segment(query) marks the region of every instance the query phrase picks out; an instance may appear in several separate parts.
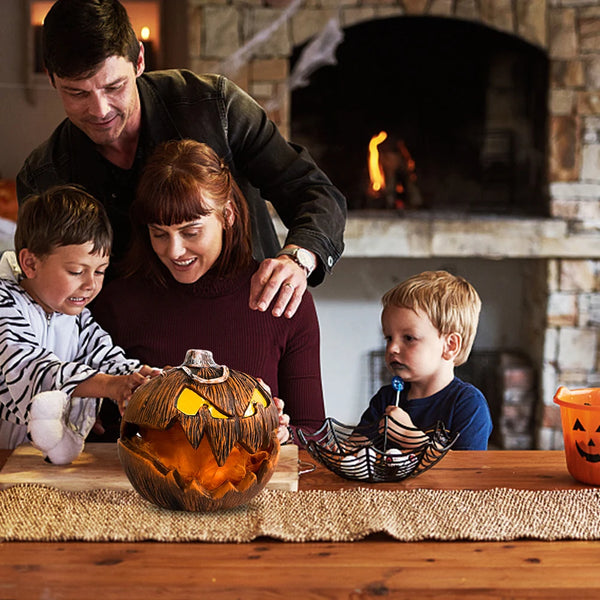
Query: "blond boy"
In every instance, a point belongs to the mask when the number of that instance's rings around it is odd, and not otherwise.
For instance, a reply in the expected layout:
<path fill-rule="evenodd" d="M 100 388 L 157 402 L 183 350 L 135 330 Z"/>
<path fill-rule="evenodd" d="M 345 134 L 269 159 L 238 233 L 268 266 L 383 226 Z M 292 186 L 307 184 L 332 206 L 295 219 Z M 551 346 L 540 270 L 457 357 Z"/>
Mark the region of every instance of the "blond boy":
<path fill-rule="evenodd" d="M 472 285 L 462 278 L 443 271 L 427 271 L 411 277 L 387 292 L 382 299 L 383 309 L 381 318 L 383 333 L 386 341 L 385 362 L 390 373 L 401 378 L 405 388 L 399 393 L 390 385 L 383 386 L 371 400 L 368 408 L 362 416 L 359 427 L 368 426 L 388 415 L 403 425 L 424 430 L 441 421 L 452 434 L 460 433 L 453 449 L 485 450 L 492 430 L 492 422 L 487 401 L 478 389 L 454 376 L 454 368 L 464 363 L 469 356 L 475 336 L 481 307 L 481 300 Z"/>

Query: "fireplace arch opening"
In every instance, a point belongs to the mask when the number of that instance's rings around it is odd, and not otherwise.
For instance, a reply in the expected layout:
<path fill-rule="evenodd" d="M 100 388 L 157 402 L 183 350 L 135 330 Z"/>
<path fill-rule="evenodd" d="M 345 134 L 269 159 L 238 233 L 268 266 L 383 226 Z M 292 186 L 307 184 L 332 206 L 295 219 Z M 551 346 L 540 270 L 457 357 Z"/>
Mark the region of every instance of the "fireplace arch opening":
<path fill-rule="evenodd" d="M 336 50 L 337 64 L 322 67 L 311 76 L 310 85 L 294 90 L 291 97 L 291 138 L 308 147 L 315 159 L 347 197 L 350 209 L 428 210 L 463 214 L 472 213 L 547 216 L 549 212 L 547 172 L 547 134 L 548 56 L 541 49 L 517 37 L 477 23 L 437 17 L 395 17 L 366 22 L 344 29 L 344 38 Z M 383 131 L 386 138 L 376 146 L 377 164 L 386 182 L 376 191 L 369 170 L 369 144 Z M 292 69 L 304 47 L 296 47 L 291 59 Z"/>

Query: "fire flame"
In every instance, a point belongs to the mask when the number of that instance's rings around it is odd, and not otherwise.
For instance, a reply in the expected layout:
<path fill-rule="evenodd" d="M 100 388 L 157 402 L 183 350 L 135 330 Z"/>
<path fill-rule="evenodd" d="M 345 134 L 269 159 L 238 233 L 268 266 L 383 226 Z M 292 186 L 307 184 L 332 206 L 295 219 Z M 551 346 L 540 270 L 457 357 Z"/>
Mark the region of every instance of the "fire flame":
<path fill-rule="evenodd" d="M 368 166 L 371 188 L 375 192 L 380 191 L 385 185 L 385 177 L 379 159 L 379 152 L 377 147 L 387 138 L 387 134 L 385 131 L 381 131 L 380 133 L 372 137 L 369 143 Z"/>

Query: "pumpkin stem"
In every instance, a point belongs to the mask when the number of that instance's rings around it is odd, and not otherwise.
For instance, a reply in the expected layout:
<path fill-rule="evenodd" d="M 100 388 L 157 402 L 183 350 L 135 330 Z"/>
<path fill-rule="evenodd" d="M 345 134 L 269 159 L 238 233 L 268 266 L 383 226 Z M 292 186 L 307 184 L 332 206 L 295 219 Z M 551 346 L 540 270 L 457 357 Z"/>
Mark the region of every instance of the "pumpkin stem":
<path fill-rule="evenodd" d="M 218 367 L 214 360 L 212 352 L 207 350 L 193 349 L 189 349 L 186 353 L 185 359 L 183 364 L 188 366 L 197 367 Z"/>
<path fill-rule="evenodd" d="M 190 377 L 203 384 L 213 384 L 225 382 L 229 377 L 229 370 L 227 366 L 223 365 L 217 365 L 214 360 L 212 352 L 207 350 L 189 349 L 186 354 L 184 363 L 178 367 L 182 370 Z M 213 367 L 222 368 L 222 375 L 211 379 L 206 379 L 192 373 L 188 367 L 200 368 Z"/>

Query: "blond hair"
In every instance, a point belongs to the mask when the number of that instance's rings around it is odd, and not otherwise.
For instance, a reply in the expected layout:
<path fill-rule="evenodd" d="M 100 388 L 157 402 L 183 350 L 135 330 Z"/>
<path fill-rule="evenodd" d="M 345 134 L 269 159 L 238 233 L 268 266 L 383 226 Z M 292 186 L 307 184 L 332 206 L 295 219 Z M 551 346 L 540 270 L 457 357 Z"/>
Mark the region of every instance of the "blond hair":
<path fill-rule="evenodd" d="M 461 335 L 462 341 L 461 348 L 455 359 L 455 366 L 465 363 L 471 351 L 476 332 L 481 308 L 481 299 L 472 285 L 462 277 L 453 275 L 445 271 L 426 271 L 408 278 L 384 294 L 382 298 L 382 303 L 384 310 L 389 307 L 402 307 L 424 312 L 442 336 L 455 332 Z"/>

